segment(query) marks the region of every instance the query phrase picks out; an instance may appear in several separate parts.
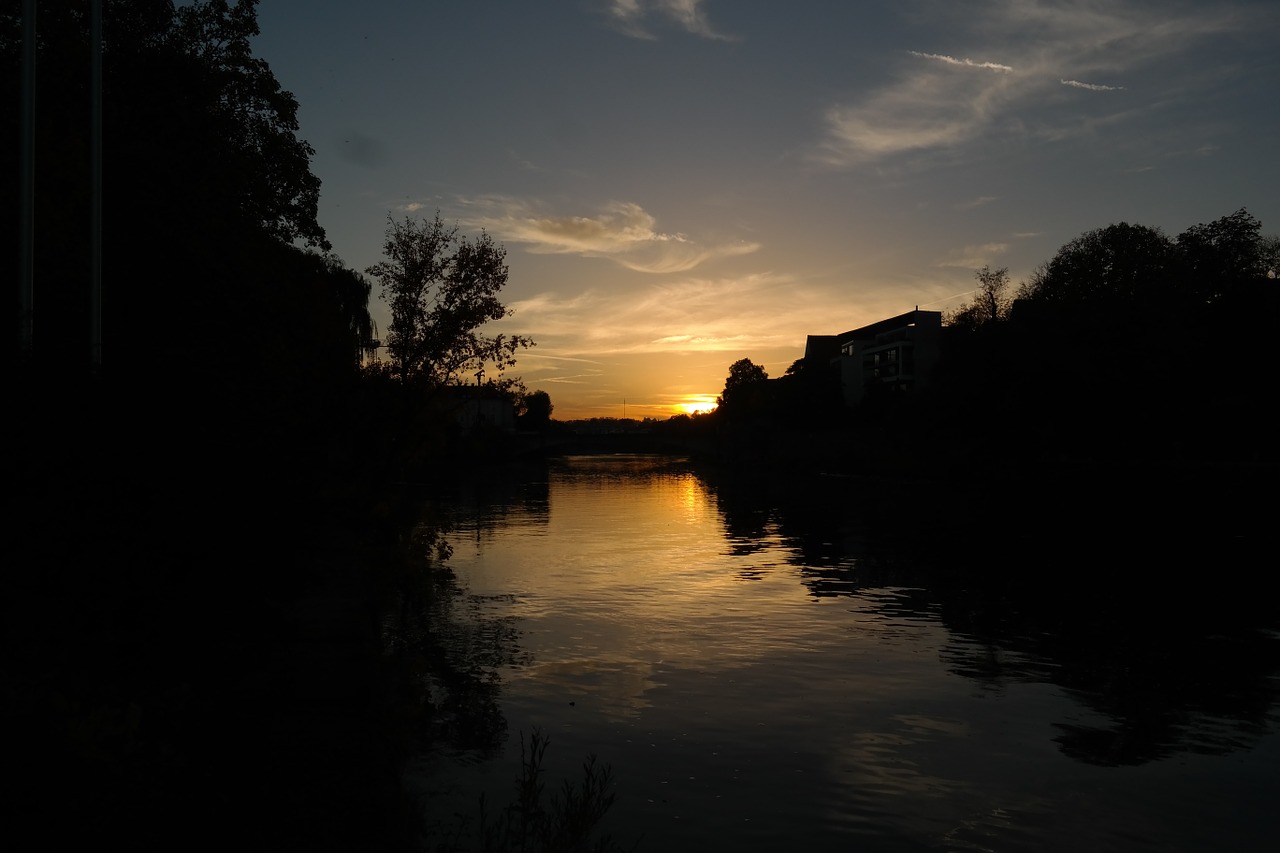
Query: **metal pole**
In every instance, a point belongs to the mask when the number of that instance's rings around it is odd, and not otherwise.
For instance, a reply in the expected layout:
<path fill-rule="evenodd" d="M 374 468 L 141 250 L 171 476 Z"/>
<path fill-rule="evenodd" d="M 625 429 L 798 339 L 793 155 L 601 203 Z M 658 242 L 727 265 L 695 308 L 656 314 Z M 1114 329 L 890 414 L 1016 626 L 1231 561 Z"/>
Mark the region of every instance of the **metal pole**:
<path fill-rule="evenodd" d="M 33 345 L 33 282 L 34 278 L 35 190 L 36 7 L 36 0 L 23 0 L 22 70 L 21 141 L 20 167 L 22 171 L 20 195 L 20 274 L 19 278 L 20 358 L 25 365 L 34 360 Z"/>
<path fill-rule="evenodd" d="M 90 349 L 91 373 L 95 376 L 100 374 L 102 357 L 102 125 L 103 114 L 102 93 L 102 0 L 92 0 L 90 33 L 91 51 L 91 278 L 90 306 L 91 310 Z"/>

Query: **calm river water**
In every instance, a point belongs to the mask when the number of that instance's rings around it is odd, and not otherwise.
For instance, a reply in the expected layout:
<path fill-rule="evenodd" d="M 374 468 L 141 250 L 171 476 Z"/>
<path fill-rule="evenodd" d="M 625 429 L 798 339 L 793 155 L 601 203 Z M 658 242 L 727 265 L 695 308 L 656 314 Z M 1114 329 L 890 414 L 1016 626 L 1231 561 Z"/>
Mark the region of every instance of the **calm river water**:
<path fill-rule="evenodd" d="M 1277 737 L 1277 634 L 1262 625 L 1164 634 L 1144 621 L 1140 632 L 1079 619 L 1060 608 L 993 603 L 912 564 L 899 534 L 884 538 L 860 510 L 867 487 L 834 480 L 773 490 L 709 477 L 682 459 L 652 456 L 586 456 L 558 459 L 519 478 L 474 484 L 452 498 L 451 565 L 460 583 L 458 643 L 506 645 L 486 663 L 506 732 L 490 749 L 424 758 L 412 771 L 413 784 L 432 802 L 468 815 L 482 790 L 492 803 L 510 801 L 523 736 L 537 730 L 549 736 L 547 788 L 581 776 L 580 761 L 591 752 L 612 767 L 617 799 L 603 826 L 618 841 L 643 851 L 710 850 L 1272 851 L 1280 837 L 1280 741 Z"/>

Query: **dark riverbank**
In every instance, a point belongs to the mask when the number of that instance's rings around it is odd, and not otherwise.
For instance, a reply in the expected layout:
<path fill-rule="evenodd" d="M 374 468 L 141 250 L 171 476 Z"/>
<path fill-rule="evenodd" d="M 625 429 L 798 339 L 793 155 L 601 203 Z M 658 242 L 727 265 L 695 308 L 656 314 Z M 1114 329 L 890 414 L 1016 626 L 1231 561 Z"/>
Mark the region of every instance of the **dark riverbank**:
<path fill-rule="evenodd" d="M 125 843 L 136 849 L 402 849 L 408 842 L 406 815 L 399 798 L 396 732 L 387 725 L 380 620 L 387 561 L 396 549 L 398 519 L 354 481 L 304 472 L 311 442 L 271 455 L 263 435 L 183 424 L 178 434 L 153 406 L 144 415 L 89 393 L 73 404 L 29 399 L 6 474 L 20 500 L 10 513 L 5 548 L 4 609 L 6 693 L 4 712 L 11 835 L 41 838 L 42 848 Z"/>

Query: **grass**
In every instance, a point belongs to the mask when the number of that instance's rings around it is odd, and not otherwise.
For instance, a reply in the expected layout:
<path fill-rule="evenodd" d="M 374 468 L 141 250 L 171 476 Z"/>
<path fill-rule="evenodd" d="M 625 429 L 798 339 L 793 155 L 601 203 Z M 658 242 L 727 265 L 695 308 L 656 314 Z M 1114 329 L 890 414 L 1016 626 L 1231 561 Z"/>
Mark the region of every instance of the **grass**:
<path fill-rule="evenodd" d="M 527 740 L 521 733 L 521 766 L 512 801 L 492 815 L 484 795 L 480 796 L 478 822 L 473 826 L 460 816 L 452 829 L 433 846 L 436 853 L 462 853 L 467 850 L 493 853 L 612 853 L 626 849 L 600 830 L 601 823 L 615 801 L 614 784 L 611 767 L 591 753 L 582 763 L 582 776 L 578 781 L 564 780 L 558 791 L 548 794 L 543 761 L 551 740 L 535 729 Z"/>

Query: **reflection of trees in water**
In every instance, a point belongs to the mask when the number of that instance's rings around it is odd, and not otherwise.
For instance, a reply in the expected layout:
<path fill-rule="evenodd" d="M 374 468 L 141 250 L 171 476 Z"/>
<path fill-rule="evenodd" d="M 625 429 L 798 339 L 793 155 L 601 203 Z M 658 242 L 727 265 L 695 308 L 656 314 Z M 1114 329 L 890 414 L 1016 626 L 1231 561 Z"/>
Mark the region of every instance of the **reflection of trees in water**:
<path fill-rule="evenodd" d="M 547 465 L 521 466 L 500 471 L 491 468 L 476 472 L 439 503 L 430 506 L 402 548 L 396 590 L 384 612 L 382 644 L 389 670 L 393 709 L 410 759 L 423 757 L 433 750 L 474 752 L 483 760 L 498 758 L 508 736 L 507 722 L 500 708 L 501 670 L 530 665 L 533 656 L 521 648 L 517 619 L 509 614 L 514 595 L 478 596 L 467 591 L 446 564 L 453 551 L 445 538 L 452 520 L 466 519 L 479 536 L 519 520 L 548 523 L 550 499 Z M 579 781 L 563 780 L 556 794 L 544 798 L 543 755 L 550 740 L 533 731 L 528 754 L 521 731 L 521 775 L 516 781 L 516 799 L 490 813 L 483 795 L 475 800 L 477 823 L 455 792 L 427 788 L 417 792 L 419 850 L 621 850 L 610 837 L 598 835 L 597 826 L 614 800 L 610 766 L 588 755 Z"/>
<path fill-rule="evenodd" d="M 1064 688 L 1070 696 L 1108 720 L 1098 725 L 1058 723 L 1055 740 L 1064 754 L 1087 763 L 1112 766 L 1143 764 L 1182 752 L 1221 754 L 1251 747 L 1268 732 L 1270 711 L 1280 697 L 1273 675 L 1280 667 L 1280 645 L 1272 632 L 1246 622 L 1230 626 L 1206 626 L 1203 614 L 1198 618 L 1185 611 L 1149 612 L 1150 603 L 1135 599 L 1111 604 L 1105 611 L 1089 613 L 1088 603 L 1075 598 L 1021 602 L 952 599 L 944 602 L 941 616 L 955 638 L 943 657 L 951 670 L 986 684 L 1017 682 L 1048 682 Z"/>
<path fill-rule="evenodd" d="M 506 526 L 515 518 L 538 521 L 545 524 L 550 516 L 549 470 L 546 463 L 534 461 L 503 467 L 485 467 L 442 485 L 436 496 L 440 502 L 441 511 L 456 519 L 464 518 L 475 527 L 477 536 L 486 535 Z"/>
<path fill-rule="evenodd" d="M 773 548 L 784 557 L 786 563 L 799 571 L 802 582 L 814 597 L 850 595 L 869 587 L 913 586 L 921 582 L 916 566 L 905 559 L 892 541 L 881 536 L 857 497 L 853 495 L 849 478 L 773 478 L 700 471 L 699 476 L 714 495 L 732 555 L 743 556 Z M 761 575 L 758 567 L 740 572 L 744 577 Z"/>
<path fill-rule="evenodd" d="M 731 556 L 740 558 L 766 552 L 776 540 L 778 530 L 774 504 L 757 490 L 750 488 L 751 483 L 734 478 L 722 476 L 718 472 L 699 470 L 696 475 L 713 499 L 724 530 L 724 537 Z M 738 577 L 745 580 L 758 580 L 769 574 L 766 566 L 746 564 L 738 572 Z"/>
<path fill-rule="evenodd" d="M 1265 609 L 1254 608 L 1228 594 L 1207 601 L 1202 586 L 1180 592 L 1181 577 L 1143 577 L 1137 583 L 1118 584 L 1116 578 L 1133 576 L 1132 561 L 1143 557 L 1131 548 L 1118 552 L 1112 539 L 1087 541 L 1076 526 L 1071 554 L 1093 554 L 1088 571 L 1060 574 L 1051 569 L 1066 558 L 1030 549 L 1001 565 L 973 559 L 920 559 L 918 555 L 944 553 L 936 544 L 911 541 L 928 535 L 900 494 L 876 503 L 863 497 L 875 491 L 835 478 L 792 482 L 708 476 L 733 552 L 748 554 L 777 542 L 813 596 L 855 596 L 888 619 L 929 618 L 941 620 L 953 637 L 942 658 L 950 670 L 996 692 L 1014 683 L 1051 683 L 1110 722 L 1098 725 L 1058 722 L 1055 740 L 1063 753 L 1084 763 L 1134 766 L 1182 752 L 1219 754 L 1250 747 L 1269 731 L 1268 717 L 1280 696 L 1274 675 L 1280 668 L 1280 646 Z M 891 596 L 876 593 L 885 587 L 898 587 Z M 928 518 L 947 511 L 934 506 Z M 1116 554 L 1106 563 L 1097 555 Z"/>
<path fill-rule="evenodd" d="M 742 557 L 762 552 L 768 549 L 775 534 L 775 524 L 768 509 L 755 507 L 731 506 L 723 502 L 717 494 L 717 502 L 722 520 L 725 537 L 731 556 Z M 750 578 L 762 577 L 765 573 L 759 566 L 744 569 L 743 576 Z"/>
<path fill-rule="evenodd" d="M 444 525 L 423 522 L 404 547 L 396 591 L 386 609 L 383 621 L 383 647 L 393 692 L 392 705 L 404 739 L 410 751 L 449 746 L 494 755 L 506 738 L 506 722 L 499 707 L 500 669 L 527 663 L 527 654 L 519 648 L 519 632 L 512 617 L 492 615 L 489 598 L 468 594 L 445 564 L 450 551 L 443 539 Z"/>

